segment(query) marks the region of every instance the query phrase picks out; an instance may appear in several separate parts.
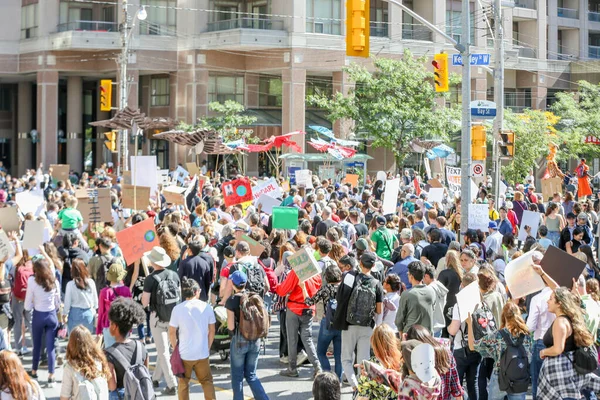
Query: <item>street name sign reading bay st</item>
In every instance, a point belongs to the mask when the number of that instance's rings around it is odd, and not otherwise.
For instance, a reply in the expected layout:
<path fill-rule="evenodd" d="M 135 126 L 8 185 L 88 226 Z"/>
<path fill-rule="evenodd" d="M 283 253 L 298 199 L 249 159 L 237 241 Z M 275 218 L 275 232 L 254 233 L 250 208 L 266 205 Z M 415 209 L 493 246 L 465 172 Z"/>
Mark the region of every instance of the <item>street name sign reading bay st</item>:
<path fill-rule="evenodd" d="M 490 65 L 490 58 L 491 58 L 490 54 L 470 54 L 470 65 L 475 66 L 486 66 Z M 463 66 L 463 58 L 461 54 L 452 54 L 452 66 Z"/>

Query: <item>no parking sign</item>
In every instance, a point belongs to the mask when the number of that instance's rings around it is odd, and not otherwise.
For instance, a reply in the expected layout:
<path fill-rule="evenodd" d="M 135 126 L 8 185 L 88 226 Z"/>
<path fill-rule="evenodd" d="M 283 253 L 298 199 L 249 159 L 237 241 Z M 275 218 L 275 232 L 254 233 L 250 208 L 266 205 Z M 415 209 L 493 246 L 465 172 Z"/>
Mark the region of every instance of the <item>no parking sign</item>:
<path fill-rule="evenodd" d="M 480 161 L 472 161 L 471 173 L 472 177 L 484 177 L 485 169 L 484 162 Z"/>

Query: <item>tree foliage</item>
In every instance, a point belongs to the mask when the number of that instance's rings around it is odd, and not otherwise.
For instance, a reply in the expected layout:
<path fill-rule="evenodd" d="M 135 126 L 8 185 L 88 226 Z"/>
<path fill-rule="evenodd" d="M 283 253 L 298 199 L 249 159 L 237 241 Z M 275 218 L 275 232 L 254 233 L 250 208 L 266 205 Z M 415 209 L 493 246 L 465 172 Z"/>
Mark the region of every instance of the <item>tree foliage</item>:
<path fill-rule="evenodd" d="M 374 72 L 370 72 L 367 68 L 356 64 L 351 65 L 345 69 L 356 86 L 346 97 L 341 93 L 337 93 L 331 97 L 317 94 L 309 97 L 306 102 L 328 111 L 328 119 L 333 122 L 342 119 L 354 120 L 354 132 L 359 136 L 373 140 L 372 146 L 388 148 L 395 156 L 397 168 L 401 167 L 405 159 L 411 152 L 409 145 L 413 138 L 427 139 L 431 138 L 446 139 L 450 131 L 456 130 L 460 120 L 460 111 L 456 108 L 439 107 L 435 102 L 437 95 L 433 87 L 433 73 L 425 69 L 426 57 L 415 58 L 407 49 L 401 59 L 373 58 Z"/>

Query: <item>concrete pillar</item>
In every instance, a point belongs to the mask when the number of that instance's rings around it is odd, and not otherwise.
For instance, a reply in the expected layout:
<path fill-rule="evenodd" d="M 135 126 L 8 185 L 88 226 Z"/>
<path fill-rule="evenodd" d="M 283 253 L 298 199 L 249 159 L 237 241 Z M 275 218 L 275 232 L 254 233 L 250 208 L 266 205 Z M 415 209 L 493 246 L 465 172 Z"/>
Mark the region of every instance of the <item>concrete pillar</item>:
<path fill-rule="evenodd" d="M 547 45 L 548 59 L 557 59 L 559 51 L 558 44 L 558 24 L 557 17 L 558 9 L 557 11 L 558 5 L 557 0 L 548 0 L 547 3 L 548 19 L 547 23 L 548 27 L 547 32 Z M 544 3 L 542 0 L 537 2 L 539 8 L 540 3 Z"/>
<path fill-rule="evenodd" d="M 298 68 L 291 68 L 282 71 L 283 96 L 282 101 L 282 133 L 284 134 L 296 131 L 305 131 L 305 97 L 306 75 L 306 70 Z M 305 139 L 304 135 L 295 135 L 291 138 L 296 141 L 301 148 L 303 154 L 305 151 Z"/>
<path fill-rule="evenodd" d="M 39 140 L 37 146 L 38 161 L 43 163 L 45 168 L 48 168 L 50 164 L 57 164 L 57 151 L 58 139 L 57 134 L 58 112 L 58 82 L 59 76 L 58 71 L 50 71 L 46 70 L 37 72 L 37 128 Z"/>
<path fill-rule="evenodd" d="M 541 85 L 538 78 L 538 86 L 532 87 L 531 89 L 532 105 L 532 109 L 545 109 L 546 104 L 547 92 L 547 88 L 539 85 Z"/>
<path fill-rule="evenodd" d="M 82 78 L 75 76 L 69 76 L 67 82 L 67 162 L 70 166 L 72 170 L 79 172 L 83 171 L 83 135 L 82 128 L 83 123 L 82 116 L 83 118 Z"/>
<path fill-rule="evenodd" d="M 343 71 L 333 71 L 333 93 L 343 93 L 346 97 L 350 91 L 355 85 L 349 79 L 349 74 Z M 335 136 L 341 138 L 345 139 L 352 131 L 353 125 L 353 121 L 345 119 L 343 120 L 338 120 L 333 124 L 333 128 Z"/>
<path fill-rule="evenodd" d="M 388 3 L 389 5 L 388 12 L 390 24 L 389 25 L 389 33 L 390 37 L 395 38 L 402 38 L 403 18 L 403 11 L 399 7 L 392 3 Z"/>
<path fill-rule="evenodd" d="M 18 82 L 18 104 L 17 127 L 18 133 L 17 150 L 18 164 L 16 165 L 17 169 L 17 176 L 21 176 L 25 173 L 26 169 L 35 167 L 32 155 L 32 144 L 30 135 L 30 131 L 33 129 L 32 122 L 32 86 L 31 82 Z"/>
<path fill-rule="evenodd" d="M 547 53 L 546 45 L 548 40 L 549 31 L 548 22 L 549 19 L 547 14 L 546 1 L 537 1 L 537 10 L 538 14 L 537 23 L 538 38 L 537 45 L 537 58 L 542 60 L 548 58 Z"/>

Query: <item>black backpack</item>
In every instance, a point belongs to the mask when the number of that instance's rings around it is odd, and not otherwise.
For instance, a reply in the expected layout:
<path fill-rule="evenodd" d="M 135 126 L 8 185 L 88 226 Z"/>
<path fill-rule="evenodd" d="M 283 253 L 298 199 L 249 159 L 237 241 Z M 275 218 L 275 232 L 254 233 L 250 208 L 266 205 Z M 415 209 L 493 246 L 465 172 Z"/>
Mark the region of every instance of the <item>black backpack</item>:
<path fill-rule="evenodd" d="M 372 277 L 361 274 L 356 277 L 356 282 L 352 291 L 348 304 L 346 320 L 349 324 L 361 326 L 371 326 L 375 316 L 376 306 L 376 299 L 377 285 L 378 281 Z"/>
<path fill-rule="evenodd" d="M 257 294 L 262 297 L 264 296 L 266 287 L 265 284 L 265 273 L 262 267 L 258 263 L 244 262 L 237 262 L 234 264 L 238 270 L 243 272 L 246 274 L 247 278 L 246 290 Z"/>
<path fill-rule="evenodd" d="M 110 283 L 107 281 L 106 277 L 108 270 L 115 260 L 115 257 L 110 256 L 108 257 L 101 255 L 99 257 L 102 264 L 98 268 L 95 281 L 96 289 L 99 295 L 101 290 L 105 287 L 109 286 Z"/>
<path fill-rule="evenodd" d="M 179 281 L 172 278 L 171 274 L 177 275 L 174 272 L 167 270 L 162 274 L 153 274 L 152 277 L 159 283 L 155 291 L 154 307 L 153 311 L 155 311 L 160 321 L 165 322 L 169 322 L 170 320 L 172 311 L 176 305 L 180 303 L 181 299 L 181 293 Z"/>
<path fill-rule="evenodd" d="M 500 390 L 505 391 L 510 394 L 526 393 L 530 382 L 530 377 L 529 362 L 526 350 L 523 345 L 525 335 L 521 335 L 515 343 L 506 329 L 502 329 L 500 333 L 507 347 L 501 356 L 498 379 Z"/>

